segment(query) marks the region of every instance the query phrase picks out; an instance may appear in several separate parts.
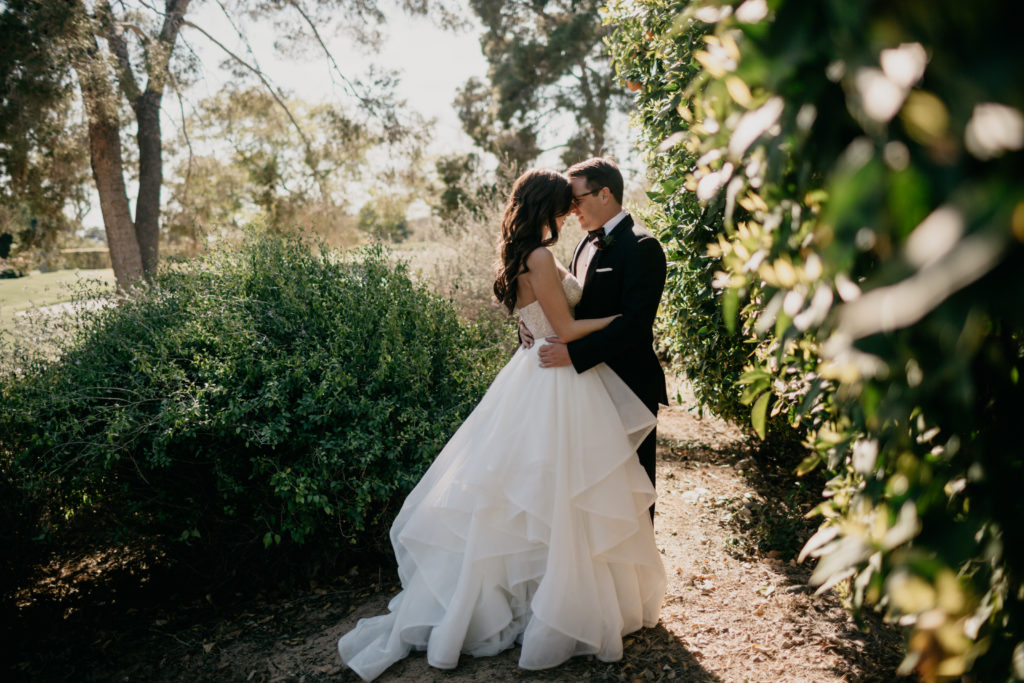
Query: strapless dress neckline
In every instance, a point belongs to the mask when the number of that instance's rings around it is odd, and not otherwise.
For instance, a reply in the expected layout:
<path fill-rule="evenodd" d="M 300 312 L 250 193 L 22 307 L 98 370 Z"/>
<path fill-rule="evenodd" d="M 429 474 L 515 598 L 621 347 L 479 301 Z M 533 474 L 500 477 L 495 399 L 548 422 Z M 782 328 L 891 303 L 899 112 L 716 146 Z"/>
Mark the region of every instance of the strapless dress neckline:
<path fill-rule="evenodd" d="M 526 305 L 515 309 L 518 315 L 535 339 L 555 335 L 554 329 L 547 318 L 538 299 Z M 569 273 L 562 278 L 561 284 L 570 308 L 573 309 L 579 302 L 582 296 L 582 286 L 576 277 Z"/>
<path fill-rule="evenodd" d="M 567 295 L 569 301 L 570 307 L 574 307 L 578 302 L 578 298 L 569 293 L 574 289 L 571 284 L 567 288 L 567 281 L 571 281 L 581 292 L 583 286 L 576 277 L 571 273 L 566 273 L 561 280 L 562 286 Z M 533 299 L 535 300 L 523 306 L 518 306 L 514 309 L 517 314 L 523 310 L 532 306 L 539 305 L 539 299 Z"/>

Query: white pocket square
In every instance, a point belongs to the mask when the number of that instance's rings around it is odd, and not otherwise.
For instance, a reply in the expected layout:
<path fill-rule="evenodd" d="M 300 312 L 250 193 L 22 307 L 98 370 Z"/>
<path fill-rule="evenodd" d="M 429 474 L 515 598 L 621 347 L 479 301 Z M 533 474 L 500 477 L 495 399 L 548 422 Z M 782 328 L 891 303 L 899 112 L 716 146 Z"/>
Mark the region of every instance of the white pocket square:
<path fill-rule="evenodd" d="M 599 268 L 595 269 L 595 272 L 598 273 L 608 272 L 612 272 L 613 268 L 609 267 L 604 267 L 606 268 Z"/>

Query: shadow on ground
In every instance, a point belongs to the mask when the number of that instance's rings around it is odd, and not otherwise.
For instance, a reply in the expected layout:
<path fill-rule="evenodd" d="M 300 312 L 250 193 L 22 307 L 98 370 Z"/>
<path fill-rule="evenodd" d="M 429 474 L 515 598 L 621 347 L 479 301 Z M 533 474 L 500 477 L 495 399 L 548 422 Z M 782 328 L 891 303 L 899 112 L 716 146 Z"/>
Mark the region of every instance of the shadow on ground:
<path fill-rule="evenodd" d="M 791 559 L 816 524 L 802 520 L 807 508 L 819 500 L 819 484 L 798 485 L 778 456 L 750 449 L 748 440 L 732 426 L 711 419 L 698 420 L 678 405 L 660 415 L 657 536 L 671 583 L 658 626 L 628 636 L 622 661 L 607 663 L 581 656 L 553 670 L 532 672 L 517 668 L 518 649 L 489 658 L 464 657 L 454 671 L 439 671 L 428 667 L 423 654 L 416 654 L 388 669 L 380 681 L 543 681 L 578 680 L 711 682 L 753 680 L 793 683 L 809 681 L 890 682 L 903 653 L 900 633 L 869 614 L 867 634 L 858 629 L 835 595 L 815 596 L 806 584 L 811 569 Z M 159 560 L 121 548 L 100 552 L 65 551 L 39 568 L 31 585 L 4 602 L 0 630 L 7 680 L 18 681 L 173 681 L 358 680 L 338 660 L 335 641 L 361 617 L 383 612 L 398 587 L 391 561 L 363 562 L 344 575 L 288 587 L 224 587 L 214 593 L 162 565 Z"/>
<path fill-rule="evenodd" d="M 604 663 L 591 656 L 577 657 L 554 669 L 539 671 L 527 671 L 517 667 L 520 649 L 516 647 L 495 657 L 475 658 L 463 655 L 456 669 L 449 671 L 433 669 L 427 664 L 425 652 L 417 652 L 392 666 L 379 680 L 383 682 L 408 681 L 443 683 L 465 683 L 476 681 L 653 681 L 674 680 L 697 683 L 718 683 L 722 680 L 704 668 L 695 654 L 687 650 L 678 639 L 661 624 L 653 628 L 644 629 L 627 637 L 623 660 L 612 663 Z M 361 679 L 347 669 L 342 672 L 341 681 L 355 683 Z"/>
<path fill-rule="evenodd" d="M 234 592 L 226 588 L 211 594 L 198 582 L 126 548 L 53 557 L 37 572 L 34 582 L 5 601 L 1 634 L 6 681 L 73 681 L 269 680 L 281 676 L 268 668 L 267 654 L 283 642 L 303 638 L 339 623 L 360 602 L 384 589 L 380 576 L 393 569 L 384 567 L 365 576 L 339 577 L 327 584 L 256 591 Z M 306 669 L 290 673 L 317 675 L 316 665 L 333 664 L 326 654 Z"/>
<path fill-rule="evenodd" d="M 894 675 L 904 653 L 903 634 L 872 611 L 863 615 L 860 629 L 835 593 L 817 595 L 809 583 L 813 562 L 797 563 L 795 559 L 806 540 L 816 531 L 820 519 L 805 516 L 820 500 L 827 476 L 819 471 L 800 479 L 794 472 L 804 453 L 789 444 L 763 444 L 736 432 L 716 439 L 704 437 L 661 438 L 659 479 L 670 479 L 666 487 L 659 480 L 659 490 L 679 486 L 673 493 L 696 504 L 705 529 L 715 522 L 722 531 L 722 546 L 732 562 L 739 562 L 756 588 L 743 609 L 748 616 L 745 632 L 739 637 L 755 643 L 747 652 L 754 658 L 783 663 L 786 652 L 806 660 L 816 651 L 830 661 L 826 668 L 837 680 L 855 680 L 859 683 L 885 683 L 914 680 Z M 701 636 L 736 638 L 735 626 L 716 629 L 712 626 L 697 629 Z M 717 575 L 709 571 L 708 580 L 737 582 L 736 577 L 725 578 L 721 563 Z M 709 609 L 721 622 L 729 619 L 724 605 Z M 758 631 L 756 622 L 767 620 L 775 638 Z M 694 598 L 685 593 L 678 602 L 693 611 Z M 670 507 L 664 491 L 658 498 L 662 510 Z M 719 583 L 713 596 L 728 604 Z M 696 563 L 697 576 L 702 577 L 707 566 Z M 702 487 L 701 475 L 718 481 Z M 735 480 L 727 484 L 721 480 L 731 477 Z"/>
<path fill-rule="evenodd" d="M 342 666 L 334 648 L 337 639 L 364 611 L 382 611 L 397 589 L 393 566 L 373 566 L 325 584 L 273 592 L 206 595 L 167 570 L 123 549 L 55 559 L 39 572 L 35 585 L 20 592 L 2 634 L 8 681 L 162 681 L 247 680 L 356 681 L 360 679 Z M 722 680 L 707 671 L 670 631 L 661 625 L 630 635 L 621 662 L 603 663 L 592 657 L 579 657 L 553 670 L 532 672 L 518 669 L 518 647 L 496 657 L 478 659 L 464 656 L 454 671 L 440 671 L 427 666 L 424 653 L 416 653 L 386 671 L 379 681 L 439 681 L 678 680 L 710 683 Z"/>

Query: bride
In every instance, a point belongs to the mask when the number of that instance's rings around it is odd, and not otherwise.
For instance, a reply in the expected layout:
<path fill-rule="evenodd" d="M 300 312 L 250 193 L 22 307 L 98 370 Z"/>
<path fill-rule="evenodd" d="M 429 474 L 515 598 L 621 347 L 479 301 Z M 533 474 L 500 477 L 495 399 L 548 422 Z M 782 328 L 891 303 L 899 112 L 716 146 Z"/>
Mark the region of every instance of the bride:
<path fill-rule="evenodd" d="M 455 668 L 462 653 L 485 657 L 521 644 L 519 666 L 528 670 L 555 667 L 574 655 L 593 654 L 603 661 L 617 661 L 623 654 L 622 636 L 657 622 L 666 579 L 648 511 L 655 491 L 634 451 L 654 426 L 655 417 L 604 363 L 578 375 L 572 367 L 540 368 L 538 346 L 519 348 L 407 498 L 390 529 L 403 590 L 390 601 L 388 614 L 362 620 L 337 643 L 342 661 L 366 681 L 372 680 L 414 648 L 426 651 L 429 664 L 438 668 Z M 535 339 L 556 335 L 565 343 L 606 327 L 614 318 L 573 320 L 571 308 L 580 299 L 582 286 L 549 252 L 574 202 L 570 182 L 559 173 L 534 168 L 516 180 L 502 220 L 499 268 L 494 286 L 496 297 L 522 320 Z"/>

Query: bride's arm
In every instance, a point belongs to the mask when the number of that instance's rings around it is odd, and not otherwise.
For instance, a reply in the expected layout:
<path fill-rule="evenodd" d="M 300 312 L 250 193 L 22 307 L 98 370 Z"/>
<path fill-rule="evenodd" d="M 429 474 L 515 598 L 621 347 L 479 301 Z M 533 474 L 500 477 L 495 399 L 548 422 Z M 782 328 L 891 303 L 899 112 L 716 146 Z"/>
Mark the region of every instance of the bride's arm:
<path fill-rule="evenodd" d="M 554 256 L 548 249 L 541 247 L 532 251 L 526 262 L 528 271 L 519 277 L 526 277 L 545 315 L 561 341 L 566 342 L 576 340 L 605 327 L 617 316 L 579 320 L 573 319 L 561 282 L 561 275 L 556 265 Z"/>

